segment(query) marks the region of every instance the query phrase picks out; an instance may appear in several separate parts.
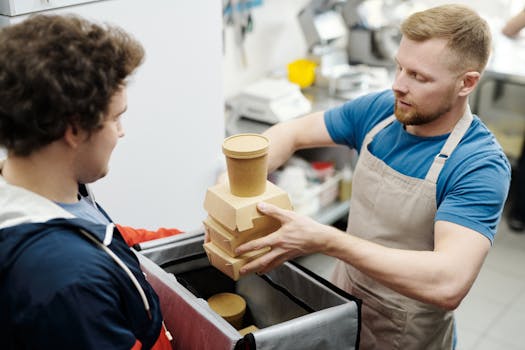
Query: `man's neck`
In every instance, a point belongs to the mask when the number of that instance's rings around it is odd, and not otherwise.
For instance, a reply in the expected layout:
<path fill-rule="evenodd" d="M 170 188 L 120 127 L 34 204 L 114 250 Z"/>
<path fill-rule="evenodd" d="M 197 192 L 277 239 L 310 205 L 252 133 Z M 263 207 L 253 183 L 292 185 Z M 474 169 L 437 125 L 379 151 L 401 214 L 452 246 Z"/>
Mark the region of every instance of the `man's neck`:
<path fill-rule="evenodd" d="M 43 149 L 25 157 L 15 156 L 8 156 L 3 165 L 2 171 L 2 175 L 7 182 L 13 185 L 20 187 L 38 194 L 51 200 L 59 202 L 70 203 L 77 201 L 78 185 L 66 160 L 55 156 L 52 149 Z"/>

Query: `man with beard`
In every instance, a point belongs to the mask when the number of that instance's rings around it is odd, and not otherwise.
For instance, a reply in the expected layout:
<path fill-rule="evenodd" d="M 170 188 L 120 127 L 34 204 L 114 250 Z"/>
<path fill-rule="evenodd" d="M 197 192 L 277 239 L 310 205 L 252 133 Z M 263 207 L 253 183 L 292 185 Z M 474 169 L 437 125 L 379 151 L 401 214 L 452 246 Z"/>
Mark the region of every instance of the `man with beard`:
<path fill-rule="evenodd" d="M 285 261 L 303 255 L 318 252 L 339 258 L 333 276 L 334 283 L 362 300 L 361 349 L 451 349 L 456 345 L 453 313 L 472 286 L 494 239 L 510 183 L 510 165 L 494 137 L 478 117 L 471 114 L 467 99 L 476 87 L 489 57 L 491 38 L 487 23 L 468 7 L 454 5 L 444 5 L 413 14 L 402 23 L 403 36 L 396 56 L 397 70 L 391 90 L 364 96 L 336 108 L 279 124 L 264 133 L 270 138 L 269 171 L 277 169 L 298 149 L 341 144 L 359 150 L 359 159 L 355 169 L 347 233 L 270 204 L 260 203 L 258 208 L 262 213 L 279 219 L 283 227 L 268 236 L 246 243 L 237 249 L 239 253 L 270 246 L 270 252 L 244 266 L 240 273 L 268 271 Z"/>

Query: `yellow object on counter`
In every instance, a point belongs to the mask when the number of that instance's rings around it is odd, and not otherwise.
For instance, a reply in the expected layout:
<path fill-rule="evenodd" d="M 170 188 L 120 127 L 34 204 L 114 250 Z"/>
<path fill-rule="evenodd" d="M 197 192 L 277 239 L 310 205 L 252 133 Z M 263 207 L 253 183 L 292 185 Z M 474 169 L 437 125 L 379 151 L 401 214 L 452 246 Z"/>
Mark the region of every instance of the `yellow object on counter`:
<path fill-rule="evenodd" d="M 304 59 L 300 59 L 287 64 L 288 76 L 289 81 L 299 85 L 302 89 L 310 86 L 314 83 L 315 79 L 315 71 L 317 64 L 310 60 Z"/>

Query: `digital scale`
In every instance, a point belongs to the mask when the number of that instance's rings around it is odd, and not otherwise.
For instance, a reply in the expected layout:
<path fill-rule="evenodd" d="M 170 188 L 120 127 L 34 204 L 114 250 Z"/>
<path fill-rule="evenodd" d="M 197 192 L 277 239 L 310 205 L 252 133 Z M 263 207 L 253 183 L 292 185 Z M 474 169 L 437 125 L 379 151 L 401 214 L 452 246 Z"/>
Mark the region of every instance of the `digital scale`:
<path fill-rule="evenodd" d="M 304 96 L 300 90 L 299 86 L 284 79 L 264 79 L 246 87 L 236 96 L 229 101 L 230 104 L 236 114 L 242 117 L 270 124 L 273 124 L 295 118 L 310 112 L 312 108 L 311 102 Z"/>

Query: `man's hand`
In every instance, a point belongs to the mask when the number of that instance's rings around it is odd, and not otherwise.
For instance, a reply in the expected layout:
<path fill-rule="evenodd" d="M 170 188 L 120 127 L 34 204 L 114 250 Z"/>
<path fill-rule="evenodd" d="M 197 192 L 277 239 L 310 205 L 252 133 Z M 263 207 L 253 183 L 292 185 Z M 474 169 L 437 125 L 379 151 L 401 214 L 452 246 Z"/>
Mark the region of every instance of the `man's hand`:
<path fill-rule="evenodd" d="M 240 254 L 270 246 L 271 251 L 243 266 L 240 270 L 240 274 L 246 274 L 252 272 L 257 272 L 264 273 L 271 270 L 286 261 L 299 256 L 305 255 L 324 250 L 326 246 L 328 236 L 322 232 L 326 232 L 325 225 L 319 224 L 310 218 L 268 203 L 259 203 L 257 207 L 260 212 L 264 214 L 278 219 L 282 225 L 280 229 L 266 236 L 246 243 L 240 246 L 235 251 Z"/>

